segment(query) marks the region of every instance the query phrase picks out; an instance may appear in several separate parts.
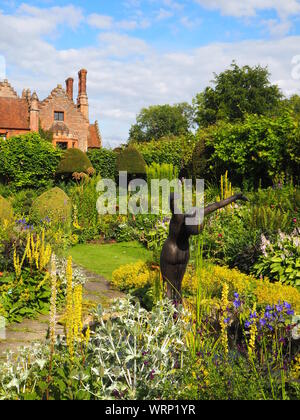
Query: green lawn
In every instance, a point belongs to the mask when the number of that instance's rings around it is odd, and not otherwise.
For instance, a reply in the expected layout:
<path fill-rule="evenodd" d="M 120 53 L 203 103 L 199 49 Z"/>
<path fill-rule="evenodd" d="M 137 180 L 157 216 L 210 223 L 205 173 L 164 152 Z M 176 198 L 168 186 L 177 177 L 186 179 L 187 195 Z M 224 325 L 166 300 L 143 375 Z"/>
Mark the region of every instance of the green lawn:
<path fill-rule="evenodd" d="M 113 271 L 123 265 L 136 262 L 140 260 L 145 261 L 151 256 L 151 252 L 146 249 L 140 244 L 137 242 L 131 242 L 127 243 L 122 243 L 99 245 L 101 244 L 80 244 L 70 249 L 69 252 L 72 256 L 75 263 L 87 269 L 108 279 L 111 279 Z"/>

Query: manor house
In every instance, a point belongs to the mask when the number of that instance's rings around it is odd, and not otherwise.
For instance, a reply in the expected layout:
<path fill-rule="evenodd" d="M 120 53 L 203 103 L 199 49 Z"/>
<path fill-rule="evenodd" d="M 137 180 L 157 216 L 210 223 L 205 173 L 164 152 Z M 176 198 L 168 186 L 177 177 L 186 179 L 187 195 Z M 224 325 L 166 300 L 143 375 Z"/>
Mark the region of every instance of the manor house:
<path fill-rule="evenodd" d="M 46 99 L 40 101 L 36 93 L 31 94 L 30 90 L 24 89 L 21 98 L 7 80 L 0 82 L 0 137 L 7 138 L 13 136 L 30 132 L 38 132 L 40 128 L 53 134 L 53 144 L 63 149 L 74 148 L 78 148 L 85 152 L 89 149 L 96 148 L 101 148 L 102 144 L 101 136 L 97 120 L 94 124 L 90 124 L 89 117 L 89 108 L 87 90 L 87 70 L 79 70 L 78 97 L 75 103 L 73 96 L 74 79 L 69 77 L 66 81 L 66 86 L 65 90 L 60 84 L 55 88 Z"/>

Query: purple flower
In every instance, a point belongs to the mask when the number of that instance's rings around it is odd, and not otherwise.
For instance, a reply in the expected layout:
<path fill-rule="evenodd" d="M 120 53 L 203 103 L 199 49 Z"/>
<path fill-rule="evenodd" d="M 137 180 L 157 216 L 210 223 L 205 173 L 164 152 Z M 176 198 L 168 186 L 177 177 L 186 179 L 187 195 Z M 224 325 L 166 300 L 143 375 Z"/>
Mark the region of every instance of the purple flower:
<path fill-rule="evenodd" d="M 150 380 L 153 380 L 155 376 L 155 370 L 152 370 L 150 374 Z"/>
<path fill-rule="evenodd" d="M 230 322 L 230 318 L 225 318 L 224 321 L 225 324 L 228 324 Z"/>
<path fill-rule="evenodd" d="M 263 327 L 266 325 L 266 321 L 263 317 L 263 319 L 259 319 L 261 320 L 259 321 L 262 328 Z"/>

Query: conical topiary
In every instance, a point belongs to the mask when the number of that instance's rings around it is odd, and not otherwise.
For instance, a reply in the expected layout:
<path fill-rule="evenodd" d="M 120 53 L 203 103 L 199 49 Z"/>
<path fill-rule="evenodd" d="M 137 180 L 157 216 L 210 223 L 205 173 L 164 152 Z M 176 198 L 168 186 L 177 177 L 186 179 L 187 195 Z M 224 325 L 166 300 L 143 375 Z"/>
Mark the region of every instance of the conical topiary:
<path fill-rule="evenodd" d="M 117 161 L 117 165 L 118 171 L 125 171 L 131 175 L 142 175 L 146 174 L 146 164 L 144 159 L 140 152 L 133 146 L 129 146 L 129 147 L 123 150 L 118 153 Z"/>
<path fill-rule="evenodd" d="M 78 149 L 67 149 L 63 155 L 59 165 L 56 171 L 57 174 L 62 175 L 71 175 L 74 173 L 84 173 L 88 174 L 90 169 L 92 168 L 92 165 L 89 158 L 88 158 L 87 154 Z"/>

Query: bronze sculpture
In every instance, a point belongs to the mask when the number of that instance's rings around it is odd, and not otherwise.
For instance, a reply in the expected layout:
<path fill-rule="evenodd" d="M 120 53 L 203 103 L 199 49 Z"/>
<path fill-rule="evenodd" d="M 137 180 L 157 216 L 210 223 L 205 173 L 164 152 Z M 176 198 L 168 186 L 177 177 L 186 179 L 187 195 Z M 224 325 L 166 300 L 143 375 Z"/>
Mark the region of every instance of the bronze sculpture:
<path fill-rule="evenodd" d="M 186 224 L 186 218 L 192 216 L 185 214 L 176 214 L 175 209 L 176 204 L 175 200 L 176 198 L 173 192 L 170 197 L 170 206 L 172 213 L 172 217 L 170 224 L 169 236 L 164 245 L 162 250 L 160 264 L 163 279 L 167 284 L 167 297 L 175 301 L 181 301 L 181 289 L 182 283 L 190 257 L 189 240 L 191 236 L 199 235 L 203 228 L 203 224 L 199 226 L 190 226 Z M 205 207 L 204 212 L 204 217 L 239 200 L 248 201 L 248 199 L 241 193 L 229 198 Z"/>

